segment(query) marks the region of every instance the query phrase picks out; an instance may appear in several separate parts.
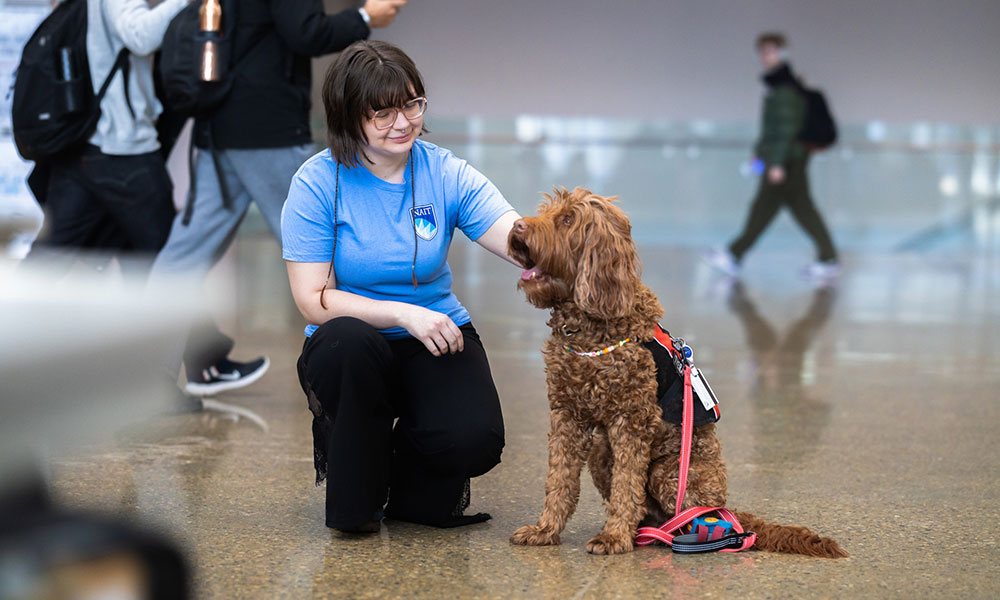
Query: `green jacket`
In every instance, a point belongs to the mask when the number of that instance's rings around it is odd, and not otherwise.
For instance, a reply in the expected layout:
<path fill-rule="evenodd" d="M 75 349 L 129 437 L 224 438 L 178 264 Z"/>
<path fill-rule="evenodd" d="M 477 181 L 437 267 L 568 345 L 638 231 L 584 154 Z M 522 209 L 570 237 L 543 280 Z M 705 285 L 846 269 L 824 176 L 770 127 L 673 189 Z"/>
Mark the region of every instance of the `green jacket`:
<path fill-rule="evenodd" d="M 805 99 L 798 89 L 794 77 L 789 67 L 785 64 L 766 74 L 763 79 L 770 89 L 764 99 L 760 135 L 755 147 L 756 156 L 760 158 L 767 167 L 776 166 L 786 166 L 794 162 L 805 160 L 808 154 L 805 147 L 797 138 L 804 122 L 806 107 Z"/>

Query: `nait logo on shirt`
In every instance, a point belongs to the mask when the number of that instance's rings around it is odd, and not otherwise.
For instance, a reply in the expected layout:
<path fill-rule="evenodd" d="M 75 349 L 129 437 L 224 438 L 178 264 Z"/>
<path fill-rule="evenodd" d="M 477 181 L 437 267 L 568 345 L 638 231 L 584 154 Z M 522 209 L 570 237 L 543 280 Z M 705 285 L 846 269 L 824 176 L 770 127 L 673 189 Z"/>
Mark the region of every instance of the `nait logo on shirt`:
<path fill-rule="evenodd" d="M 429 241 L 434 238 L 438 230 L 433 205 L 428 204 L 415 207 L 411 211 L 411 215 L 417 235 L 423 239 Z"/>

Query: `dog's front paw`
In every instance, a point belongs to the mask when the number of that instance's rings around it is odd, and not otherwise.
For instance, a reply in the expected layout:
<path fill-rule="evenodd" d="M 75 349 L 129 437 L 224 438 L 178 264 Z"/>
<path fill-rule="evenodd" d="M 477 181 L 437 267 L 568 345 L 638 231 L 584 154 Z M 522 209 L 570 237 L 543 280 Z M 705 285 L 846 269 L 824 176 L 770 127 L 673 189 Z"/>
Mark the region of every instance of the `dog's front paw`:
<path fill-rule="evenodd" d="M 591 539 L 587 544 L 586 548 L 589 553 L 606 555 L 627 553 L 633 551 L 633 541 L 631 537 L 615 537 L 602 532 Z"/>
<path fill-rule="evenodd" d="M 541 527 L 537 525 L 526 525 L 515 531 L 509 540 L 514 544 L 535 546 L 558 545 L 560 542 L 558 533 L 552 531 Z"/>

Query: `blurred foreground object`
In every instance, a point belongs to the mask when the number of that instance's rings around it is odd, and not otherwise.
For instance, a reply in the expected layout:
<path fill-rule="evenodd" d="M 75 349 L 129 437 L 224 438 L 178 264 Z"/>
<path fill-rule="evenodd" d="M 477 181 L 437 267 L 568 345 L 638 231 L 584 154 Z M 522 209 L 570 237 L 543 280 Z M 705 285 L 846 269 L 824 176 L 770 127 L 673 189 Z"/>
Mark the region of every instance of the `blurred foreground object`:
<path fill-rule="evenodd" d="M 65 275 L 0 260 L 0 599 L 137 598 L 188 598 L 187 569 L 180 551 L 168 540 L 119 519 L 62 510 L 49 502 L 44 483 L 35 468 L 37 457 L 53 452 L 63 454 L 81 444 L 103 441 L 122 426 L 171 411 L 175 393 L 163 374 L 162 361 L 174 331 L 188 323 L 196 296 L 179 284 L 156 289 L 128 285 L 108 272 L 86 270 Z"/>
<path fill-rule="evenodd" d="M 158 535 L 113 518 L 60 510 L 49 503 L 43 488 L 22 478 L 19 489 L 11 491 L 9 481 L 4 482 L 5 489 L 0 494 L 0 599 L 7 600 L 140 600 L 182 600 L 189 597 L 190 580 L 186 563 L 180 551 L 169 541 Z"/>
<path fill-rule="evenodd" d="M 170 411 L 172 396 L 161 366 L 166 346 L 178 328 L 187 324 L 193 311 L 194 293 L 187 293 L 179 281 L 155 289 L 139 284 L 127 285 L 110 274 L 86 270 L 65 275 L 41 269 L 13 268 L 5 270 L 0 262 L 0 449 L 0 482 L 5 482 L 11 459 L 43 443 L 48 450 L 84 442 L 96 442 L 123 425 L 145 417 Z"/>

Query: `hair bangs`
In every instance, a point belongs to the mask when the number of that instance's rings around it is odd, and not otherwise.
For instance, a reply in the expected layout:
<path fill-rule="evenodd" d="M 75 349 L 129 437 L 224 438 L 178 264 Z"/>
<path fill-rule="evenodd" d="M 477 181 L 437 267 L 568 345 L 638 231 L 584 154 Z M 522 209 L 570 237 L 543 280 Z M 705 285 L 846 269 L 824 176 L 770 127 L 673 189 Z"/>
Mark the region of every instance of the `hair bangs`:
<path fill-rule="evenodd" d="M 394 108 L 401 107 L 414 98 L 423 95 L 423 86 L 418 76 L 417 81 L 412 81 L 406 70 L 395 64 L 383 63 L 375 68 L 368 85 L 362 90 L 361 104 L 366 110 L 375 111 L 387 108 Z"/>

